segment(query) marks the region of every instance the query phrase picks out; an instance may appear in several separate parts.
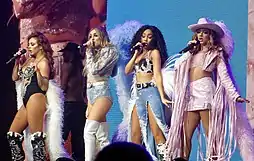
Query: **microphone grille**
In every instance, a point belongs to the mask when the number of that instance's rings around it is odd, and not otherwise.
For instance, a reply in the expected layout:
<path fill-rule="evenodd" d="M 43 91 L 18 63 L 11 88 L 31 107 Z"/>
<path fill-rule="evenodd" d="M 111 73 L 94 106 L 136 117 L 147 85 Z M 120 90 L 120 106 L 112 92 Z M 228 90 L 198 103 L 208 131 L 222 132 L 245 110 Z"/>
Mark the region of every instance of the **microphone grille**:
<path fill-rule="evenodd" d="M 28 51 L 26 49 L 22 49 L 20 52 L 22 54 L 24 54 Z"/>

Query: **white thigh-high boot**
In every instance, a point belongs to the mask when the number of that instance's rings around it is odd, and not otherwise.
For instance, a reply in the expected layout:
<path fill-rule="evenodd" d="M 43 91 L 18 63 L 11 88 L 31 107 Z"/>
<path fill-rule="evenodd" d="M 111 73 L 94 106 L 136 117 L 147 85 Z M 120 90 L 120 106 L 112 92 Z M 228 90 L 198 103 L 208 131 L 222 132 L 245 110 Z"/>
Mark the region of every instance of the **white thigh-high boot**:
<path fill-rule="evenodd" d="M 109 139 L 109 127 L 107 123 L 108 122 L 101 122 L 99 127 L 96 133 L 96 137 L 99 142 L 100 148 L 100 150 L 104 148 L 106 146 L 110 144 Z"/>
<path fill-rule="evenodd" d="M 93 161 L 95 159 L 96 151 L 96 134 L 100 124 L 98 121 L 92 120 L 88 120 L 87 118 L 84 130 L 84 134 L 85 150 L 85 161 Z"/>

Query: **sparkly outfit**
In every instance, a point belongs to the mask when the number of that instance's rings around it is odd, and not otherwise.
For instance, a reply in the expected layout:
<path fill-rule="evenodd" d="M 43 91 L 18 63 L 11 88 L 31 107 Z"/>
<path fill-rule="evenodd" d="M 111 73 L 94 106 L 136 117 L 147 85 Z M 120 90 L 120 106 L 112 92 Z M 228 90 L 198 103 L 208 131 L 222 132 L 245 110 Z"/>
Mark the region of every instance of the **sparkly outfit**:
<path fill-rule="evenodd" d="M 23 161 L 26 153 L 26 161 L 39 161 L 46 160 L 46 153 L 45 149 L 47 149 L 49 156 L 50 160 L 56 160 L 61 157 L 69 158 L 62 144 L 62 129 L 63 121 L 62 123 L 63 115 L 63 92 L 57 84 L 53 80 L 49 80 L 48 89 L 45 93 L 46 99 L 46 108 L 47 110 L 44 115 L 43 126 L 43 131 L 39 131 L 31 134 L 28 126 L 24 131 L 24 136 L 16 132 L 11 132 L 11 131 L 7 133 L 7 138 L 9 142 L 12 154 L 12 159 L 15 161 Z M 17 101 L 17 105 L 18 111 L 23 105 L 25 106 L 30 96 L 35 93 L 44 93 L 38 85 L 36 73 L 33 67 L 28 66 L 24 71 L 19 74 L 21 78 L 20 80 L 16 81 Z M 24 139 L 24 147 L 21 146 Z"/>
<path fill-rule="evenodd" d="M 187 111 L 191 111 L 202 110 L 210 109 L 211 107 L 212 102 L 214 93 L 215 93 L 215 84 L 211 77 L 205 77 L 194 81 L 190 82 L 188 90 L 190 97 L 189 96 L 189 101 L 187 109 Z M 190 68 L 197 68 L 195 67 L 203 68 L 204 63 L 207 57 L 211 53 L 207 52 L 207 53 L 200 52 L 197 54 L 193 55 L 190 61 L 191 61 Z M 211 72 L 216 68 L 216 62 L 214 61 L 210 63 L 204 71 Z"/>
<path fill-rule="evenodd" d="M 112 98 L 110 94 L 109 83 L 109 78 L 112 74 L 114 68 L 117 62 L 119 56 L 117 51 L 115 47 L 110 45 L 111 46 L 104 47 L 100 49 L 96 52 L 92 52 L 89 48 L 86 52 L 85 64 L 83 72 L 86 77 L 87 75 L 87 96 L 89 103 L 94 104 L 97 98 L 105 97 L 112 101 Z M 101 148 L 102 148 L 109 144 L 108 131 L 108 126 L 106 122 L 100 122 L 93 120 L 87 119 L 84 130 L 85 150 L 85 161 L 93 161 L 95 157 L 96 149 L 96 139 L 97 139 Z M 104 107 L 99 107 L 102 108 Z"/>
<path fill-rule="evenodd" d="M 254 142 L 254 138 L 248 126 L 249 126 L 245 115 L 236 102 L 236 99 L 240 96 L 232 81 L 228 70 L 229 66 L 224 59 L 222 50 L 216 50 L 207 52 L 201 67 L 203 71 L 215 71 L 216 81 L 216 85 L 210 77 L 205 77 L 188 84 L 189 80 L 189 70 L 193 65 L 193 55 L 188 52 L 183 55 L 180 59 L 176 61 L 175 68 L 176 74 L 175 72 L 174 105 L 171 122 L 171 126 L 168 137 L 167 144 L 168 152 L 167 150 L 168 161 L 177 157 L 179 157 L 179 152 L 182 150 L 180 137 L 183 129 L 183 125 L 184 111 L 193 111 L 203 109 L 210 109 L 209 126 L 209 132 L 206 144 L 206 156 L 202 156 L 211 159 L 213 156 L 217 158 L 216 160 L 226 160 L 231 157 L 233 151 L 232 150 L 234 140 L 237 141 L 239 147 L 241 147 L 240 151 L 243 158 L 247 158 L 247 154 L 250 154 L 254 150 L 251 144 Z M 229 124 L 229 132 L 224 131 Z M 229 143 L 225 143 L 226 139 L 229 139 Z M 219 64 L 215 63 L 219 58 Z M 227 125 L 226 120 L 230 119 Z M 189 107 L 194 105 L 198 107 Z M 242 147 L 246 146 L 246 148 Z"/>
<path fill-rule="evenodd" d="M 114 66 L 115 66 L 118 59 L 118 54 L 115 47 L 111 46 L 109 47 L 105 47 L 101 49 L 98 53 L 94 54 L 93 54 L 91 50 L 88 50 L 86 54 L 84 73 L 87 77 L 87 96 L 90 103 L 93 104 L 97 98 L 98 98 L 102 96 L 108 97 L 111 101 L 112 99 L 109 90 L 109 86 L 108 81 L 110 76 L 111 76 Z"/>
<path fill-rule="evenodd" d="M 37 79 L 37 75 L 33 67 L 28 66 L 24 71 L 24 73 L 20 68 L 19 72 L 19 76 L 20 76 L 22 80 L 26 80 L 26 84 L 24 86 L 22 93 L 24 106 L 26 107 L 26 105 L 29 99 L 33 94 L 37 93 L 41 93 L 45 95 L 46 93 L 46 91 L 44 91 L 39 87 Z"/>

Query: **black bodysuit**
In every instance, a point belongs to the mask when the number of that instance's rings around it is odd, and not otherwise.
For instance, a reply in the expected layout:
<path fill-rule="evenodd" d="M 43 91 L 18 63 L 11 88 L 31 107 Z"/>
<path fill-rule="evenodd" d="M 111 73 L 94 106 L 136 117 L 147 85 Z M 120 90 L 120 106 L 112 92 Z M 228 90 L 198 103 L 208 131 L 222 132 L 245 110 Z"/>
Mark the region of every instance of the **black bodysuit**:
<path fill-rule="evenodd" d="M 26 106 L 28 101 L 31 96 L 36 93 L 41 93 L 45 95 L 46 93 L 46 91 L 44 91 L 39 87 L 37 79 L 37 75 L 33 67 L 29 67 L 29 65 L 24 71 L 24 73 L 21 69 L 19 72 L 19 74 L 20 76 L 23 81 L 27 80 L 27 83 L 26 83 L 24 88 L 26 89 L 21 89 L 25 91 L 24 92 L 22 96 L 23 96 L 23 103 L 26 108 Z"/>

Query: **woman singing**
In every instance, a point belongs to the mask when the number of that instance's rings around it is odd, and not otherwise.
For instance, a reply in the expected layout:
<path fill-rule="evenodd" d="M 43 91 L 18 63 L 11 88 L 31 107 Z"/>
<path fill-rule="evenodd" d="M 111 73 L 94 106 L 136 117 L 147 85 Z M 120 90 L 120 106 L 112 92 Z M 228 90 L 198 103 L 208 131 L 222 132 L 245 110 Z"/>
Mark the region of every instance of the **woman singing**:
<path fill-rule="evenodd" d="M 167 58 L 167 54 L 165 41 L 162 34 L 158 28 L 154 26 L 145 25 L 138 30 L 134 36 L 131 44 L 132 48 L 131 49 L 132 57 L 128 63 L 125 68 L 125 73 L 128 74 L 134 72 L 134 79 L 132 100 L 136 100 L 134 106 L 130 107 L 129 129 L 128 140 L 137 144 L 141 144 L 144 143 L 146 148 L 152 155 L 154 159 L 165 160 L 164 155 L 165 145 L 167 134 L 168 128 L 166 122 L 163 104 L 168 106 L 170 102 L 166 97 L 164 90 L 162 77 L 161 70 L 162 66 Z"/>
<path fill-rule="evenodd" d="M 112 98 L 110 93 L 109 82 L 109 78 L 112 74 L 115 65 L 116 65 L 118 58 L 118 54 L 116 48 L 110 44 L 109 39 L 107 33 L 103 27 L 93 29 L 89 32 L 87 45 L 86 56 L 84 63 L 84 75 L 87 76 L 87 89 L 88 107 L 86 113 L 87 118 L 84 130 L 85 150 L 85 161 L 92 161 L 95 159 L 96 147 L 96 139 L 98 140 L 101 148 L 109 144 L 108 135 L 108 126 L 106 122 L 106 115 L 110 109 L 112 105 Z"/>
<path fill-rule="evenodd" d="M 195 47 L 190 51 L 185 53 L 175 64 L 175 72 L 176 70 L 174 93 L 175 97 L 171 122 L 171 127 L 168 138 L 167 144 L 169 160 L 173 159 L 181 161 L 188 160 L 190 155 L 192 143 L 191 142 L 193 134 L 198 125 L 202 122 L 206 139 L 206 154 L 205 159 L 212 160 L 228 160 L 231 156 L 232 152 L 231 150 L 236 121 L 236 109 L 237 102 L 249 102 L 249 101 L 241 97 L 231 79 L 230 72 L 229 59 L 233 51 L 234 43 L 230 32 L 224 23 L 218 22 L 216 23 L 206 18 L 200 18 L 197 24 L 190 25 L 189 27 L 194 33 L 192 41 L 188 44 L 194 43 Z M 227 128 L 228 124 L 230 125 L 229 131 L 229 138 L 226 138 L 227 134 Z M 230 120 L 227 125 L 226 119 Z"/>
<path fill-rule="evenodd" d="M 7 138 L 9 142 L 12 154 L 12 160 L 17 161 L 25 160 L 25 155 L 22 146 L 23 137 L 22 132 L 24 130 L 28 127 L 32 138 L 30 138 L 26 130 L 26 134 L 27 140 L 31 139 L 32 147 L 32 154 L 29 154 L 29 143 L 25 145 L 28 151 L 27 154 L 28 160 L 41 161 L 46 161 L 46 138 L 49 145 L 48 150 L 50 157 L 50 159 L 55 160 L 59 157 L 63 157 L 65 154 L 63 147 L 61 145 L 61 128 L 62 122 L 61 91 L 50 79 L 52 79 L 54 75 L 53 68 L 52 50 L 48 41 L 42 33 L 36 32 L 28 36 L 28 43 L 29 57 L 24 61 L 22 56 L 16 59 L 12 74 L 12 78 L 16 83 L 17 87 L 18 111 L 7 134 Z M 47 123 L 45 128 L 44 126 L 44 119 Z"/>

